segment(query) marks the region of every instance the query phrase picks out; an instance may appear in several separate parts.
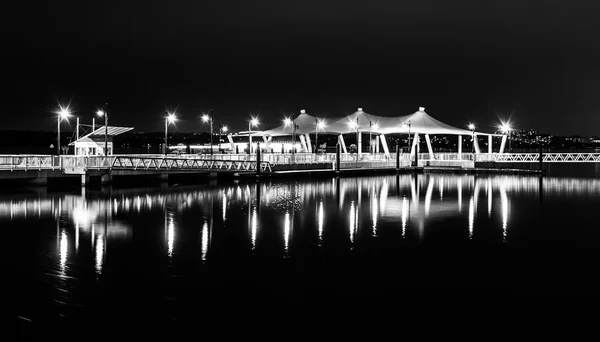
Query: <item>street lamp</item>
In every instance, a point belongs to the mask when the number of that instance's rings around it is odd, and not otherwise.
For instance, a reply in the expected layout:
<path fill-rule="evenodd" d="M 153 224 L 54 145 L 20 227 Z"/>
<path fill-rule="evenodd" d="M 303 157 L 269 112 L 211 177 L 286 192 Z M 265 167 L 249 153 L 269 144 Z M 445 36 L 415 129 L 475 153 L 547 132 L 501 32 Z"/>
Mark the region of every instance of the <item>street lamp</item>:
<path fill-rule="evenodd" d="M 108 156 L 108 151 L 107 144 L 108 138 L 107 140 L 108 132 L 108 113 L 106 109 L 106 103 L 105 105 L 105 109 L 103 110 L 99 110 L 95 113 L 99 116 L 103 116 L 104 117 L 105 133 L 105 140 L 104 155 L 107 156 Z"/>
<path fill-rule="evenodd" d="M 410 120 L 408 121 L 403 123 L 404 126 L 408 126 L 408 142 L 409 152 L 412 148 L 411 143 L 411 122 Z"/>
<path fill-rule="evenodd" d="M 511 145 L 511 133 L 512 127 L 511 129 L 510 123 L 506 122 L 502 122 L 500 128 L 500 130 L 504 133 L 508 135 L 509 151 L 510 154 L 512 152 Z"/>
<path fill-rule="evenodd" d="M 323 120 L 320 120 L 316 119 L 315 130 L 315 154 L 318 154 L 318 129 L 323 129 L 325 126 L 325 124 Z"/>
<path fill-rule="evenodd" d="M 251 128 L 252 126 L 256 126 L 257 127 L 259 123 L 258 119 L 250 116 L 248 127 L 249 143 L 248 154 L 251 154 L 252 152 L 252 143 Z"/>
<path fill-rule="evenodd" d="M 164 146 L 163 151 L 165 155 L 167 155 L 167 151 L 168 131 L 168 124 L 170 123 L 174 123 L 177 119 L 174 113 L 167 112 L 167 117 L 165 117 L 165 133 Z"/>
<path fill-rule="evenodd" d="M 292 127 L 292 154 L 295 154 L 296 147 L 295 142 L 295 137 L 296 129 L 299 127 L 295 124 L 294 120 L 287 117 L 284 120 L 284 125 L 287 127 Z"/>
<path fill-rule="evenodd" d="M 223 132 L 227 133 L 228 129 L 228 127 L 226 126 L 221 125 L 220 127 L 219 134 L 219 152 L 221 149 L 221 138 L 222 132 Z"/>
<path fill-rule="evenodd" d="M 72 115 L 70 111 L 69 106 L 63 107 L 65 106 L 59 105 L 59 110 L 55 113 L 58 114 L 57 119 L 57 128 L 58 126 L 57 135 L 57 142 L 58 154 L 60 157 L 61 153 L 61 146 L 60 137 L 61 133 L 60 130 L 61 126 L 60 124 L 63 119 L 68 119 L 68 117 Z"/>
<path fill-rule="evenodd" d="M 210 151 L 211 157 L 213 154 L 213 114 L 212 116 L 213 111 L 211 108 L 210 113 L 210 115 L 206 114 L 204 114 L 202 118 L 204 122 L 210 122 Z"/>
<path fill-rule="evenodd" d="M 474 136 L 475 129 L 475 125 L 472 123 L 471 122 L 468 126 L 469 130 L 471 130 L 472 134 L 472 147 L 473 161 L 475 162 L 476 155 L 475 154 L 475 134 Z"/>

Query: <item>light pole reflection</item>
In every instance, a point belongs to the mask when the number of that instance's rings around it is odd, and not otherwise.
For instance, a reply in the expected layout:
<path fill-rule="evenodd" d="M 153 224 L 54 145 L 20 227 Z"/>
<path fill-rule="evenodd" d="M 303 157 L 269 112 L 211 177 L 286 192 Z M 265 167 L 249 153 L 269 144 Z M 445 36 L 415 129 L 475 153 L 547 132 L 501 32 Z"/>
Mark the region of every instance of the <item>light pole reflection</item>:
<path fill-rule="evenodd" d="M 503 238 L 503 242 L 507 242 L 507 232 L 508 212 L 508 205 L 509 207 L 508 199 L 505 187 L 504 185 L 501 185 L 500 190 L 502 214 L 502 220 Z"/>
<path fill-rule="evenodd" d="M 321 199 L 319 203 L 318 214 L 318 226 L 319 242 L 322 243 L 323 241 L 323 231 L 324 217 L 324 213 L 323 202 Z"/>
<path fill-rule="evenodd" d="M 256 206 L 252 206 L 251 223 L 251 236 L 252 250 L 254 251 L 256 247 L 257 229 L 257 210 Z"/>
<path fill-rule="evenodd" d="M 206 220 L 203 224 L 202 230 L 201 245 L 201 257 L 202 261 L 206 261 L 207 257 L 208 250 L 209 244 L 209 230 L 208 223 Z"/>
<path fill-rule="evenodd" d="M 461 212 L 462 212 L 462 178 L 458 178 L 457 183 L 458 201 L 458 211 Z"/>
<path fill-rule="evenodd" d="M 290 213 L 286 210 L 284 221 L 284 248 L 285 256 L 289 256 L 289 243 L 291 227 L 290 218 Z"/>
<path fill-rule="evenodd" d="M 103 263 L 104 259 L 105 243 L 105 236 L 101 234 L 97 236 L 97 241 L 95 249 L 95 269 L 97 274 L 100 275 L 102 271 Z"/>
<path fill-rule="evenodd" d="M 172 213 L 167 213 L 167 237 L 168 257 L 172 258 L 174 246 L 175 234 L 175 225 L 173 215 Z"/>
<path fill-rule="evenodd" d="M 377 226 L 378 206 L 378 202 L 376 194 L 375 193 L 372 197 L 371 210 L 372 222 L 373 222 L 372 226 L 373 230 L 373 236 L 376 237 L 377 235 Z"/>
<path fill-rule="evenodd" d="M 491 217 L 492 205 L 492 183 L 491 178 L 488 178 L 487 187 L 486 186 L 488 198 L 488 217 Z"/>
<path fill-rule="evenodd" d="M 350 241 L 353 245 L 354 239 L 357 229 L 357 220 L 358 212 L 357 214 L 358 209 L 359 208 L 355 207 L 355 202 L 351 200 L 349 222 Z"/>
<path fill-rule="evenodd" d="M 401 217 L 402 225 L 402 237 L 405 238 L 406 236 L 406 229 L 409 213 L 409 202 L 407 198 L 403 196 L 402 205 Z"/>
<path fill-rule="evenodd" d="M 469 218 L 468 216 L 469 239 L 472 239 L 474 226 L 475 206 L 475 201 L 473 197 L 474 196 L 472 196 L 469 201 Z"/>
<path fill-rule="evenodd" d="M 224 193 L 222 197 L 222 219 L 224 223 L 226 221 L 227 207 L 227 195 Z"/>
<path fill-rule="evenodd" d="M 66 263 L 68 255 L 68 239 L 67 234 L 65 230 L 62 230 L 60 237 L 59 246 L 60 268 L 60 276 L 65 278 L 66 274 Z"/>

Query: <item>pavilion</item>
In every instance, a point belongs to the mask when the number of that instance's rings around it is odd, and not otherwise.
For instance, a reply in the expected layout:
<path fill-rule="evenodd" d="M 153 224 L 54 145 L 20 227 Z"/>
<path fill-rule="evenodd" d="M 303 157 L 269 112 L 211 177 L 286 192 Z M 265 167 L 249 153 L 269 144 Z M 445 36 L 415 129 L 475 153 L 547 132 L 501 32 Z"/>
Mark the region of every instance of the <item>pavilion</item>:
<path fill-rule="evenodd" d="M 284 152 L 292 148 L 291 144 L 287 148 L 282 143 L 280 147 L 271 146 L 273 137 L 281 136 L 298 135 L 300 139 L 300 149 L 304 152 L 313 153 L 310 138 L 310 133 L 316 136 L 320 133 L 329 134 L 338 134 L 338 141 L 344 153 L 349 153 L 342 134 L 357 133 L 357 146 L 362 147 L 362 133 L 368 133 L 371 137 L 375 135 L 374 139 L 370 138 L 371 143 L 375 152 L 380 152 L 380 145 L 388 157 L 390 153 L 387 143 L 386 134 L 398 133 L 412 135 L 411 154 L 414 154 L 421 138 L 425 138 L 430 158 L 434 158 L 433 149 L 431 144 L 430 135 L 453 135 L 457 136 L 458 155 L 462 154 L 462 136 L 473 137 L 475 153 L 481 153 L 477 137 L 482 136 L 488 136 L 488 153 L 492 154 L 492 137 L 501 137 L 500 153 L 503 153 L 507 137 L 503 134 L 491 134 L 453 127 L 434 118 L 427 114 L 424 107 L 419 107 L 419 110 L 411 114 L 397 117 L 384 117 L 365 113 L 361 107 L 355 112 L 349 115 L 329 122 L 307 114 L 305 110 L 301 110 L 300 115 L 293 120 L 292 124 L 285 124 L 270 130 L 258 132 L 250 132 L 255 136 L 262 136 L 267 148 Z M 358 154 L 363 154 L 362 149 L 358 148 Z M 296 140 L 294 136 L 293 141 L 295 145 Z"/>

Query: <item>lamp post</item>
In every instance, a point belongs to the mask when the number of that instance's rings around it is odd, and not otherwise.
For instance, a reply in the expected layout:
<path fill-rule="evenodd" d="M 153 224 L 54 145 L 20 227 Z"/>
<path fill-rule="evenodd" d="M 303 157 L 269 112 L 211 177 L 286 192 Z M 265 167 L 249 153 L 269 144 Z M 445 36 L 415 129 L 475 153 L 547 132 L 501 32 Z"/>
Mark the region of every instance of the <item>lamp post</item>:
<path fill-rule="evenodd" d="M 226 126 L 221 125 L 220 127 L 219 134 L 219 142 L 218 146 L 219 148 L 219 152 L 221 149 L 221 138 L 222 132 L 223 132 L 227 133 L 228 129 L 228 127 Z"/>
<path fill-rule="evenodd" d="M 475 164 L 476 155 L 475 152 L 475 134 L 474 136 L 475 129 L 475 125 L 472 123 L 471 122 L 468 126 L 469 130 L 471 130 L 472 134 L 472 148 L 473 160 Z"/>
<path fill-rule="evenodd" d="M 512 151 L 511 146 L 511 133 L 512 127 L 511 129 L 510 123 L 506 122 L 506 123 L 503 122 L 500 127 L 500 128 L 503 133 L 507 134 L 508 138 L 509 148 L 509 153 L 513 152 Z"/>
<path fill-rule="evenodd" d="M 316 149 L 315 153 L 318 154 L 318 130 L 320 129 L 322 130 L 325 126 L 325 122 L 322 120 L 318 120 L 317 118 L 316 122 L 315 131 L 315 149 Z"/>
<path fill-rule="evenodd" d="M 291 126 L 292 128 L 292 154 L 295 154 L 296 147 L 295 144 L 295 137 L 296 129 L 299 127 L 294 123 L 296 122 L 292 119 L 286 117 L 284 120 L 284 125 L 287 127 Z"/>
<path fill-rule="evenodd" d="M 176 113 L 171 113 L 167 112 L 167 117 L 165 117 L 165 133 L 164 146 L 163 151 L 166 157 L 168 150 L 167 152 L 168 133 L 168 125 L 169 123 L 173 123 L 177 120 L 175 114 Z"/>
<path fill-rule="evenodd" d="M 108 132 L 108 113 L 106 109 L 107 106 L 106 103 L 103 110 L 99 110 L 96 112 L 98 116 L 102 116 L 104 117 L 105 133 L 105 140 L 104 155 L 107 156 L 108 156 L 108 151 L 107 144 L 108 138 L 107 140 Z"/>
<path fill-rule="evenodd" d="M 256 126 L 257 127 L 259 123 L 257 118 L 251 117 L 251 115 L 248 124 L 248 129 L 249 143 L 248 154 L 251 154 L 252 152 L 252 143 L 251 128 L 252 126 Z"/>
<path fill-rule="evenodd" d="M 61 106 L 63 105 L 59 105 L 59 110 L 55 113 L 58 114 L 57 119 L 57 140 L 58 156 L 62 155 L 61 154 L 61 142 L 60 137 L 61 133 L 60 128 L 61 130 L 61 121 L 64 119 L 68 119 L 68 117 L 72 115 L 71 114 L 68 106 L 66 107 Z"/>
<path fill-rule="evenodd" d="M 213 111 L 211 108 L 210 113 L 210 115 L 204 114 L 202 118 L 204 122 L 209 122 L 210 124 L 210 151 L 211 157 L 213 154 Z"/>

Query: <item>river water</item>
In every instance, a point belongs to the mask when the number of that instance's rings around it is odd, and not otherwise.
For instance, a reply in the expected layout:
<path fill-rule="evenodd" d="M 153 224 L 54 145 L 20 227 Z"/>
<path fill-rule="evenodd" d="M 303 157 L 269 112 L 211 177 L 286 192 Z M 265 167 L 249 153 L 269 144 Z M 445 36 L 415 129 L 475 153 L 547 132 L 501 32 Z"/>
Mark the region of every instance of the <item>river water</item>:
<path fill-rule="evenodd" d="M 16 305 L 11 310 L 21 334 L 49 324 L 85 323 L 129 326 L 169 321 L 192 321 L 198 324 L 266 319 L 390 319 L 412 326 L 455 327 L 491 327 L 509 330 L 563 325 L 572 329 L 591 323 L 598 314 L 581 311 L 595 306 L 598 287 L 600 178 L 592 177 L 422 174 L 393 176 L 225 182 L 149 188 L 108 188 L 69 193 L 48 193 L 43 190 L 0 195 L 0 219 L 8 269 L 4 283 Z"/>

